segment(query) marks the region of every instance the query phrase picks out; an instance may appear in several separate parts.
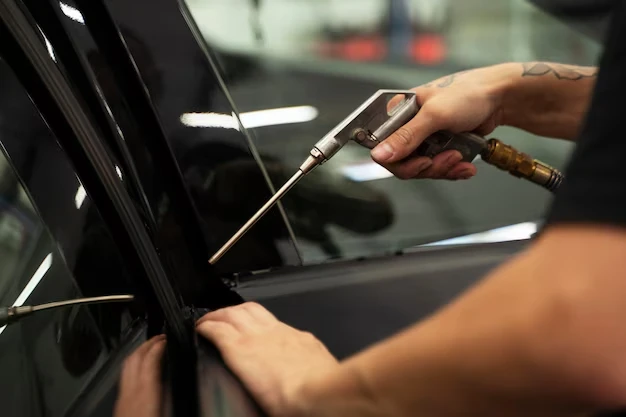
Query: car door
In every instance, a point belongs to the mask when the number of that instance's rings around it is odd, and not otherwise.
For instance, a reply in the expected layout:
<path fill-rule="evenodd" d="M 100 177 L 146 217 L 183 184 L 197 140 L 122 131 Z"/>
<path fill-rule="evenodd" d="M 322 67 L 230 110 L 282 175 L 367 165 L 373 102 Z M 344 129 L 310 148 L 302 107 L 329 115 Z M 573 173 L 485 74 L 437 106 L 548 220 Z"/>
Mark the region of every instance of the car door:
<path fill-rule="evenodd" d="M 83 296 L 128 293 L 136 295 L 133 304 L 72 308 L 34 316 L 0 330 L 3 349 L 3 410 L 8 415 L 110 415 L 116 392 L 115 388 L 123 360 L 148 335 L 164 332 L 169 336 L 166 372 L 175 415 L 193 415 L 198 411 L 193 317 L 182 307 L 200 300 L 203 306 L 213 308 L 240 302 L 240 298 L 219 280 L 211 280 L 201 228 L 184 186 L 176 186 L 182 179 L 166 142 L 153 138 L 161 133 L 143 83 L 130 77 L 137 75 L 123 38 L 113 38 L 113 48 L 108 43 L 118 30 L 110 19 L 107 26 L 77 37 L 66 28 L 63 18 L 76 23 L 77 16 L 70 13 L 66 3 L 7 1 L 0 5 L 1 54 L 3 93 L 2 102 L 2 225 L 5 260 L 2 279 L 2 301 L 9 305 L 31 304 Z M 89 55 L 95 43 L 107 66 L 113 56 L 123 60 L 129 70 L 121 79 L 97 78 L 89 65 L 102 63 L 98 56 Z M 125 110 L 109 94 L 120 85 L 133 89 L 144 101 L 131 103 L 137 112 L 121 113 Z M 150 141 L 137 141 L 139 129 L 153 129 Z"/>
<path fill-rule="evenodd" d="M 2 266 L 0 298 L 3 306 L 38 304 L 53 301 L 98 295 L 136 293 L 138 284 L 131 266 L 120 254 L 120 248 L 98 208 L 78 175 L 72 161 L 60 146 L 55 135 L 31 100 L 27 91 L 8 62 L 12 58 L 3 51 L 0 67 L 2 88 L 1 115 L 2 215 Z M 116 361 L 120 363 L 146 332 L 145 306 L 141 303 L 117 304 L 79 307 L 36 314 L 10 326 L 0 328 L 0 368 L 4 376 L 0 392 L 4 416 L 19 416 L 75 415 L 73 406 L 92 384 L 108 373 L 103 371 Z"/>

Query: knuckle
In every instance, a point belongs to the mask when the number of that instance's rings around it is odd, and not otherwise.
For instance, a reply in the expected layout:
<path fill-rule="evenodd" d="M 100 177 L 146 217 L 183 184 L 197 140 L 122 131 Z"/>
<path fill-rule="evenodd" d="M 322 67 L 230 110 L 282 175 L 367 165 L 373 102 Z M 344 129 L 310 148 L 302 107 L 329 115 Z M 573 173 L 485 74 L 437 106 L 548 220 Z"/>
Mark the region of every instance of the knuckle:
<path fill-rule="evenodd" d="M 416 174 L 413 178 L 422 179 L 433 179 L 437 178 L 435 173 L 431 167 L 427 168 L 428 169 L 423 170 Z"/>
<path fill-rule="evenodd" d="M 396 175 L 397 178 L 403 180 L 408 180 L 412 178 L 413 176 L 405 170 L 400 170 Z"/>
<path fill-rule="evenodd" d="M 216 319 L 220 321 L 227 322 L 233 322 L 237 318 L 239 314 L 238 314 L 240 310 L 238 308 L 241 306 L 235 306 L 233 307 L 228 307 L 218 311 L 219 314 L 216 314 Z"/>
<path fill-rule="evenodd" d="M 440 125 L 445 122 L 448 118 L 445 110 L 437 108 L 431 108 L 425 109 L 423 117 L 429 120 L 429 124 L 434 125 Z"/>
<path fill-rule="evenodd" d="M 389 165 L 383 165 L 383 167 L 393 174 L 396 178 L 403 180 L 409 179 L 411 177 L 406 169 L 404 169 L 404 165 L 398 164 L 393 164 Z"/>
<path fill-rule="evenodd" d="M 434 99 L 430 101 L 425 105 L 424 105 L 420 111 L 421 115 L 428 119 L 431 124 L 439 124 L 444 123 L 454 117 L 454 111 L 451 109 L 450 104 L 446 102 L 443 98 L 439 99 Z"/>
<path fill-rule="evenodd" d="M 264 308 L 259 304 L 255 302 L 251 301 L 249 301 L 242 304 L 241 307 L 246 309 L 249 311 L 258 311 L 262 309 Z"/>
<path fill-rule="evenodd" d="M 307 331 L 300 331 L 300 335 L 303 341 L 310 342 L 318 342 L 318 340 L 311 332 Z"/>
<path fill-rule="evenodd" d="M 257 316 L 264 313 L 265 312 L 265 308 L 259 304 L 255 302 L 247 302 L 242 305 L 243 310 L 244 309 L 253 316 Z"/>

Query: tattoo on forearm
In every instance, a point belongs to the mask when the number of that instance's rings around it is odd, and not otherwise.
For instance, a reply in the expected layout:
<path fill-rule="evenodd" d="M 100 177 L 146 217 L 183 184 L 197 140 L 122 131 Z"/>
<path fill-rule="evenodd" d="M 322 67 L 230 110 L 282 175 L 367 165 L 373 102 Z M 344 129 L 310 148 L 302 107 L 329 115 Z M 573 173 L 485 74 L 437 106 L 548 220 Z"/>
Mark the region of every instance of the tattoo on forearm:
<path fill-rule="evenodd" d="M 522 77 L 531 76 L 535 76 L 554 75 L 557 79 L 562 80 L 578 81 L 584 78 L 589 78 L 597 76 L 598 71 L 597 68 L 558 64 L 536 63 L 523 63 L 523 70 Z"/>
<path fill-rule="evenodd" d="M 447 87 L 453 83 L 455 79 L 457 74 L 452 74 L 446 77 L 436 85 L 438 86 L 436 87 L 443 88 Z"/>

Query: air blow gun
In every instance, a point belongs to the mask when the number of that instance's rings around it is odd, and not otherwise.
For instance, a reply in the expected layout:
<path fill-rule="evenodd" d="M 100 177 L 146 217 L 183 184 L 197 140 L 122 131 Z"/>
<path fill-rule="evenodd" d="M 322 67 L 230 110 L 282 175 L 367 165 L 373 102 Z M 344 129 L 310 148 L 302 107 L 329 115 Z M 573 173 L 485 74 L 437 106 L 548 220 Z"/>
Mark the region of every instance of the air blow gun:
<path fill-rule="evenodd" d="M 269 211 L 271 207 L 306 175 L 327 161 L 351 140 L 367 148 L 371 149 L 382 142 L 410 120 L 418 113 L 419 109 L 415 92 L 408 90 L 379 90 L 313 146 L 308 157 L 293 176 L 210 258 L 209 263 L 214 264 L 259 220 Z M 514 176 L 528 180 L 553 192 L 559 187 L 564 178 L 561 172 L 494 138 L 488 139 L 473 133 L 454 133 L 446 131 L 439 131 L 427 138 L 415 151 L 413 155 L 431 157 L 448 150 L 455 150 L 460 152 L 465 162 L 471 162 L 479 156 L 487 163 L 509 173 Z M 401 99 L 391 107 L 391 100 L 397 101 Z"/>

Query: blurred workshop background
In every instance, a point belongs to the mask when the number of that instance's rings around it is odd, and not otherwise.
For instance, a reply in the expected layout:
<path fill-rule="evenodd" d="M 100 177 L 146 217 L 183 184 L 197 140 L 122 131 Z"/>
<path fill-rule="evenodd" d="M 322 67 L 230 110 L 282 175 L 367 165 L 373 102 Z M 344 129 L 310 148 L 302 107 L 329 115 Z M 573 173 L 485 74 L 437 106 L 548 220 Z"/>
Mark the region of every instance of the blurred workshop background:
<path fill-rule="evenodd" d="M 216 50 L 233 100 L 260 154 L 295 169 L 314 143 L 379 88 L 410 88 L 455 71 L 510 61 L 542 60 L 594 66 L 601 48 L 599 44 L 523 0 L 187 0 L 188 5 L 208 44 Z M 356 201 L 361 197 L 373 204 L 341 204 L 329 194 L 327 201 L 337 219 L 323 223 L 325 236 L 308 236 L 305 228 L 295 227 L 300 249 L 306 262 L 316 262 L 335 257 L 370 256 L 479 233 L 472 240 L 493 238 L 495 228 L 499 239 L 524 237 L 536 230 L 551 196 L 545 191 L 477 162 L 479 175 L 470 181 L 455 183 L 444 181 L 400 181 L 372 162 L 366 149 L 354 145 L 346 148 L 321 169 L 313 173 L 310 183 L 335 184 L 337 193 L 346 197 L 342 189 L 353 190 Z M 571 150 L 571 144 L 556 140 L 547 140 L 511 128 L 499 128 L 492 134 L 554 166 L 563 167 Z M 203 119 L 201 115 L 188 115 L 187 123 L 198 126 L 215 121 Z M 385 219 L 369 228 L 364 224 L 378 215 Z M 296 224 L 297 213 L 287 207 L 287 213 Z M 325 244 L 311 243 L 325 239 Z M 351 228 L 350 222 L 361 224 Z"/>
<path fill-rule="evenodd" d="M 379 88 L 410 88 L 455 71 L 509 61 L 545 60 L 587 65 L 594 64 L 602 47 L 524 0 L 185 0 L 206 41 L 216 53 L 227 87 L 251 138 L 253 150 L 262 157 L 276 187 L 301 163 L 312 145 Z M 352 144 L 296 187 L 285 200 L 285 208 L 304 263 L 387 254 L 429 244 L 524 238 L 535 231 L 552 196 L 548 192 L 477 162 L 479 175 L 470 181 L 456 183 L 445 181 L 399 181 L 369 159 L 369 151 Z M 44 228 L 27 195 L 4 157 L 0 157 L 1 176 L 0 249 L 3 261 L 0 276 L 9 276 L 21 268 L 17 263 L 42 243 Z M 546 140 L 511 128 L 499 128 L 493 135 L 554 166 L 564 167 L 572 147 L 569 142 Z M 230 116 L 198 112 L 182 115 L 178 124 L 196 129 L 234 121 Z M 181 91 L 166 91 L 158 100 L 170 104 L 185 94 L 204 94 L 196 91 L 184 93 L 184 80 L 180 82 Z M 73 19 L 81 18 L 74 8 L 64 4 L 63 12 Z M 76 207 L 80 208 L 86 192 L 80 186 L 76 196 Z M 220 104 L 210 100 L 213 108 L 230 108 L 229 103 Z M 175 55 L 170 66 L 180 68 Z M 188 129 L 184 135 L 195 137 Z M 164 42 L 156 36 L 154 42 Z"/>
<path fill-rule="evenodd" d="M 410 88 L 455 71 L 510 61 L 542 60 L 594 66 L 601 48 L 599 44 L 523 0 L 187 0 L 187 4 L 206 41 L 217 52 L 232 97 L 259 153 L 266 160 L 296 169 L 313 144 L 379 88 Z M 315 210 L 332 213 L 318 216 L 322 236 L 310 236 L 310 227 L 298 227 L 298 214 L 287 206 L 287 214 L 294 223 L 299 247 L 306 263 L 336 258 L 371 256 L 471 235 L 466 241 L 524 238 L 537 229 L 551 196 L 546 191 L 477 162 L 479 175 L 470 181 L 456 183 L 445 181 L 400 181 L 372 162 L 366 150 L 355 145 L 347 147 L 308 180 L 311 186 L 331 190 L 324 200 L 327 206 Z M 564 168 L 572 144 L 556 140 L 547 140 L 510 128 L 498 128 L 493 135 L 554 166 Z M 182 120 L 190 126 L 200 127 L 217 121 L 193 113 Z M 314 213 L 306 216 L 308 221 L 316 221 Z"/>

